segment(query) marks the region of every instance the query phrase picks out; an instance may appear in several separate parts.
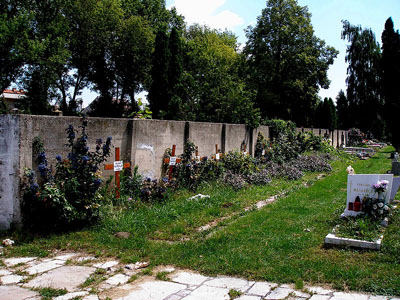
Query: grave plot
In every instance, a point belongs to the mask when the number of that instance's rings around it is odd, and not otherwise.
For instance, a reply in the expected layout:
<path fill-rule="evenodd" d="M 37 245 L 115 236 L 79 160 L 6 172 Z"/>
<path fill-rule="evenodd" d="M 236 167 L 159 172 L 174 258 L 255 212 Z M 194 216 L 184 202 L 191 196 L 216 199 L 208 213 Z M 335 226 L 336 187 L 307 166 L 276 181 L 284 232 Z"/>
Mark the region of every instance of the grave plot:
<path fill-rule="evenodd" d="M 357 175 L 353 174 L 349 174 L 347 184 L 347 196 L 346 207 L 339 223 L 325 238 L 325 245 L 344 246 L 374 250 L 380 250 L 385 229 L 389 222 L 388 217 L 390 213 L 397 206 L 391 205 L 399 187 L 400 181 L 400 177 L 394 178 L 392 174 L 363 174 Z"/>

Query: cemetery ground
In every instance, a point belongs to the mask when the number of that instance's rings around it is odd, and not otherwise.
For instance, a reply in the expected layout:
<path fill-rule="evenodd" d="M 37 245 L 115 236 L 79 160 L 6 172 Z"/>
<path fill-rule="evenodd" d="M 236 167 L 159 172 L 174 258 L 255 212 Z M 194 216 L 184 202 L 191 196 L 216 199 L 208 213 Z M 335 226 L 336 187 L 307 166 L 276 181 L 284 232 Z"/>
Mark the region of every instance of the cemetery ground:
<path fill-rule="evenodd" d="M 78 231 L 40 235 L 18 231 L 2 233 L 1 237 L 15 240 L 14 247 L 4 249 L 3 259 L 16 256 L 33 256 L 44 257 L 51 256 L 54 251 L 78 251 L 101 258 L 113 257 L 124 263 L 134 263 L 140 261 L 150 261 L 150 266 L 142 275 L 154 272 L 161 278 L 156 268 L 161 265 L 172 265 L 177 268 L 194 270 L 205 275 L 224 275 L 277 283 L 293 283 L 299 290 L 308 285 L 318 285 L 337 290 L 366 292 L 388 295 L 400 295 L 400 214 L 395 211 L 385 234 L 381 251 L 370 251 L 341 248 L 328 248 L 324 246 L 324 237 L 337 224 L 346 202 L 347 165 L 352 164 L 357 174 L 385 173 L 391 168 L 390 152 L 394 149 L 387 147 L 368 160 L 350 160 L 346 157 L 332 162 L 333 171 L 325 176 L 311 172 L 298 181 L 275 180 L 265 186 L 253 186 L 236 192 L 230 188 L 214 184 L 204 185 L 197 192 L 211 197 L 188 201 L 195 193 L 184 190 L 179 191 L 166 203 L 149 205 L 134 203 L 131 209 L 122 209 L 117 205 L 105 207 L 100 222 L 95 226 Z M 260 209 L 246 209 L 260 201 L 276 195 L 281 195 Z M 116 232 L 129 232 L 130 236 L 126 238 L 115 236 Z M 198 228 L 208 224 L 213 224 L 202 231 Z M 136 280 L 140 275 L 130 279 Z"/>

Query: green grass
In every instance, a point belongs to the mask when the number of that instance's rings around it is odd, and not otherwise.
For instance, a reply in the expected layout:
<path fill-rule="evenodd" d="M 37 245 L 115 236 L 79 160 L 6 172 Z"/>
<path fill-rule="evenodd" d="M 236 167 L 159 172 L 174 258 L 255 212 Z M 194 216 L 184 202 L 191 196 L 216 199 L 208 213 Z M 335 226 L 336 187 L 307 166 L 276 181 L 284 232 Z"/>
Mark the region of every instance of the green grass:
<path fill-rule="evenodd" d="M 50 288 L 46 287 L 48 288 L 33 289 L 36 291 L 42 296 L 42 300 L 50 300 L 54 298 L 55 297 L 64 295 L 68 292 L 67 291 L 66 289 L 56 289 Z"/>
<path fill-rule="evenodd" d="M 369 241 L 375 241 L 379 239 L 383 234 L 386 228 L 381 225 L 381 221 L 374 221 L 368 218 L 362 217 L 353 218 L 351 217 L 349 218 L 341 219 L 337 227 L 335 227 L 335 235 L 341 237 L 350 238 Z"/>
<path fill-rule="evenodd" d="M 151 266 L 170 265 L 195 270 L 211 275 L 221 274 L 282 283 L 295 283 L 299 286 L 307 284 L 326 284 L 338 289 L 371 292 L 382 294 L 400 295 L 400 214 L 395 213 L 391 224 L 386 230 L 381 252 L 360 251 L 351 249 L 325 248 L 323 243 L 325 235 L 340 221 L 339 217 L 345 208 L 347 175 L 346 168 L 350 163 L 357 173 L 386 173 L 390 168 L 389 154 L 392 148 L 388 148 L 366 161 L 337 160 L 332 163 L 334 171 L 322 180 L 316 180 L 317 174 L 308 174 L 301 180 L 292 182 L 277 179 L 267 186 L 253 186 L 237 192 L 217 184 L 203 185 L 197 193 L 207 194 L 212 197 L 194 201 L 186 200 L 194 194 L 187 191 L 178 191 L 167 204 L 142 205 L 130 210 L 113 207 L 104 212 L 103 219 L 97 226 L 80 231 L 43 237 L 30 235 L 19 232 L 10 233 L 16 242 L 15 248 L 6 250 L 6 255 L 48 255 L 52 249 L 82 250 L 97 256 L 114 256 L 127 263 L 150 260 Z M 243 213 L 243 208 L 287 190 L 287 195 L 258 211 L 254 210 Z M 233 218 L 223 221 L 211 235 L 197 232 L 196 228 L 216 219 L 237 214 Z M 112 235 L 120 230 L 132 233 L 130 239 L 118 239 Z M 189 237 L 190 241 L 178 242 L 182 237 Z M 303 186 L 305 182 L 314 183 L 308 187 Z"/>

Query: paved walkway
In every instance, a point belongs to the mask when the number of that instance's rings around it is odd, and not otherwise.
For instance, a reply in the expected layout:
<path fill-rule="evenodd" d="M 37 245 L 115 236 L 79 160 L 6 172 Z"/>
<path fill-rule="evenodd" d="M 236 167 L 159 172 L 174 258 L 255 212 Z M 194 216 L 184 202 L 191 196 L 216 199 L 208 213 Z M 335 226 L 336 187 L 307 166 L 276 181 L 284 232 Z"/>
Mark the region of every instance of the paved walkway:
<path fill-rule="evenodd" d="M 40 289 L 46 287 L 50 287 L 54 289 L 67 289 L 67 294 L 53 298 L 57 300 L 103 300 L 107 299 L 118 300 L 229 300 L 231 295 L 236 294 L 238 300 L 271 300 L 275 299 L 300 300 L 400 300 L 400 298 L 394 298 L 364 294 L 339 292 L 319 287 L 307 287 L 302 291 L 295 290 L 292 285 L 282 285 L 266 282 L 258 282 L 230 277 L 209 277 L 185 270 L 178 270 L 170 266 L 161 266 L 153 269 L 151 276 L 143 272 L 147 264 L 140 263 L 125 265 L 115 260 L 102 260 L 79 253 L 55 253 L 53 257 L 42 259 L 34 257 L 26 257 L 3 259 L 4 266 L 0 268 L 0 300 L 41 300 Z M 163 281 L 158 279 L 167 279 Z"/>

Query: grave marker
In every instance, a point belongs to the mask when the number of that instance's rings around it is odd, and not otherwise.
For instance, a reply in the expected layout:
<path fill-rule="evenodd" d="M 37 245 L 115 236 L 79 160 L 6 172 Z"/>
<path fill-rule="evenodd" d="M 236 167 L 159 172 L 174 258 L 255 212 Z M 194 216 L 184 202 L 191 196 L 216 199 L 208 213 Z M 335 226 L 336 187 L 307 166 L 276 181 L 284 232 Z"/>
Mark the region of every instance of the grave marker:
<path fill-rule="evenodd" d="M 176 145 L 173 145 L 172 150 L 171 156 L 170 158 L 166 158 L 164 159 L 164 163 L 169 165 L 169 181 L 171 181 L 172 177 L 173 170 L 173 166 L 177 165 L 175 164 L 181 162 L 181 159 L 176 157 L 175 156 L 176 149 Z"/>
<path fill-rule="evenodd" d="M 111 164 L 106 164 L 104 167 L 105 170 L 113 170 L 115 173 L 115 183 L 117 187 L 116 192 L 116 199 L 120 198 L 120 171 L 131 167 L 131 165 L 129 162 L 125 163 L 124 162 L 120 160 L 120 148 L 116 146 L 115 151 L 115 161 Z"/>
<path fill-rule="evenodd" d="M 355 216 L 359 215 L 362 211 L 362 199 L 365 197 L 377 197 L 377 193 L 375 191 L 371 186 L 381 180 L 387 180 L 389 183 L 386 191 L 384 195 L 385 202 L 390 203 L 392 185 L 393 181 L 393 174 L 357 174 L 355 175 L 348 175 L 347 190 L 347 197 L 346 208 L 341 217 L 351 216 Z"/>

